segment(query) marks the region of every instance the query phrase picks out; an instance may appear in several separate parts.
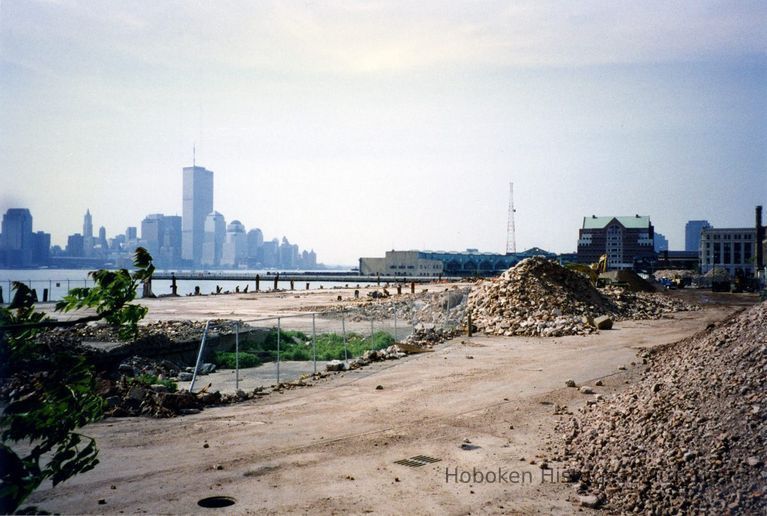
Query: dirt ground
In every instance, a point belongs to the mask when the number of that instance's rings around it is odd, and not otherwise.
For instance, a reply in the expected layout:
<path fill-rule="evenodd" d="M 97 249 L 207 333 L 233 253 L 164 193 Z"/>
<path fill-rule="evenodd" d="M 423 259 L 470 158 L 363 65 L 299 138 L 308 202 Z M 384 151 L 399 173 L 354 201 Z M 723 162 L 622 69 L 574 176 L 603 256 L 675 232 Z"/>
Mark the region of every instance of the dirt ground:
<path fill-rule="evenodd" d="M 553 414 L 555 403 L 574 410 L 592 397 L 563 385 L 569 377 L 581 385 L 603 379 L 604 385 L 595 392 L 610 396 L 642 372 L 641 360 L 635 366 L 637 348 L 675 342 L 736 310 L 737 306 L 711 302 L 702 311 L 678 313 L 668 320 L 618 322 L 613 330 L 586 337 L 540 338 L 475 337 L 454 339 L 430 352 L 380 364 L 321 380 L 314 386 L 277 393 L 241 404 L 207 409 L 196 415 L 163 420 L 140 418 L 108 419 L 84 429 L 99 443 L 101 465 L 56 487 L 44 486 L 27 501 L 45 510 L 66 513 L 191 513 L 212 512 L 265 514 L 290 513 L 448 513 L 570 513 L 577 509 L 572 486 L 558 481 L 563 467 L 545 454 L 559 416 Z M 237 503 L 222 509 L 203 509 L 197 501 L 209 496 L 229 496 Z M 440 460 L 412 468 L 394 461 L 423 455 Z M 542 456 L 549 459 L 550 470 L 539 469 Z M 751 298 L 725 298 L 749 305 Z"/>

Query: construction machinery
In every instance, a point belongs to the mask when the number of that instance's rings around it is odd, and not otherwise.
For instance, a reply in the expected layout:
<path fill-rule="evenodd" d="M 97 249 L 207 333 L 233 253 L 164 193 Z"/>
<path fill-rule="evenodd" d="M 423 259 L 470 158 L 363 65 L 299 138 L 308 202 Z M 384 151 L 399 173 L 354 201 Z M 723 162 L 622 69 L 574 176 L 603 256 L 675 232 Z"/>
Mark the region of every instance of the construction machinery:
<path fill-rule="evenodd" d="M 607 255 L 603 254 L 598 261 L 587 265 L 588 264 L 570 263 L 565 265 L 565 267 L 571 270 L 582 273 L 588 277 L 593 285 L 597 286 L 599 282 L 599 275 L 607 271 Z"/>

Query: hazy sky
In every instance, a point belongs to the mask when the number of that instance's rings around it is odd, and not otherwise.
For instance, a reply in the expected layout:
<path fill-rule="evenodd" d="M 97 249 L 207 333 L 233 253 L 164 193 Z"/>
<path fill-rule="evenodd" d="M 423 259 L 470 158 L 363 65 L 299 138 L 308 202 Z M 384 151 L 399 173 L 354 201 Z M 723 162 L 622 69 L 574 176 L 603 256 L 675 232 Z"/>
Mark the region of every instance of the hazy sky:
<path fill-rule="evenodd" d="M 387 248 L 505 251 L 509 181 L 514 181 L 518 250 L 536 246 L 557 252 L 574 251 L 582 216 L 649 214 L 657 231 L 667 235 L 672 249 L 683 249 L 685 221 L 705 218 L 717 227 L 753 225 L 753 206 L 767 202 L 767 1 L 515 1 L 511 2 L 455 1 L 150 1 L 0 0 L 0 212 L 10 207 L 30 207 L 36 229 L 51 232 L 55 243 L 64 245 L 67 234 L 82 231 L 82 216 L 89 207 L 96 228 L 105 224 L 109 236 L 139 224 L 147 213 L 181 214 L 181 167 L 191 165 L 193 143 L 197 145 L 197 163 L 215 172 L 214 208 L 249 228 L 260 227 L 268 238 L 286 236 L 303 248 L 315 248 L 322 262 L 352 264 L 361 256 L 382 256 Z"/>

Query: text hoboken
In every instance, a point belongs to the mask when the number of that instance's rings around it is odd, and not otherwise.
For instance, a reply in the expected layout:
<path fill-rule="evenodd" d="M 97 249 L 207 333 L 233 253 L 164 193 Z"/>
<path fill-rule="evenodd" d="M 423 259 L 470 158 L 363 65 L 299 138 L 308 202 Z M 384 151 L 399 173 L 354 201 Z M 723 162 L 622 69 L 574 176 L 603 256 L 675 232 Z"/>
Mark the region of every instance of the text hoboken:
<path fill-rule="evenodd" d="M 511 484 L 529 484 L 533 483 L 533 474 L 529 471 L 525 471 L 507 470 L 499 467 L 497 470 L 478 470 L 474 467 L 471 471 L 465 470 L 461 470 L 456 466 L 452 471 L 447 467 L 445 471 L 445 481 L 447 482 L 480 484 L 487 483 L 491 484 L 496 483 L 502 484 L 506 483 Z M 552 482 L 565 482 L 568 481 L 560 476 L 560 472 L 550 469 L 541 469 L 541 476 L 540 483 Z"/>

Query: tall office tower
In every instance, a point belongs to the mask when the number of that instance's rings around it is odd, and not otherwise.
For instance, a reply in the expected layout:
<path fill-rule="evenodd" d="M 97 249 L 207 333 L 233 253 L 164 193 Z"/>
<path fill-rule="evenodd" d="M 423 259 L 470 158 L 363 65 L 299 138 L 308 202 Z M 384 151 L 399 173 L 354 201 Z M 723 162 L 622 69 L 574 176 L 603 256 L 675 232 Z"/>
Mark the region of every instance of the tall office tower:
<path fill-rule="evenodd" d="M 141 227 L 141 236 L 140 243 L 155 259 L 159 258 L 159 251 L 161 246 L 161 242 L 164 232 L 164 215 L 160 214 L 149 214 L 142 220 Z"/>
<path fill-rule="evenodd" d="M 164 216 L 164 232 L 161 238 L 160 257 L 162 263 L 167 267 L 177 267 L 181 258 L 182 224 L 182 217 L 178 216 Z"/>
<path fill-rule="evenodd" d="M 691 251 L 698 252 L 702 230 L 710 228 L 713 226 L 706 220 L 691 220 L 686 223 L 685 230 L 685 251 Z"/>
<path fill-rule="evenodd" d="M 202 261 L 203 243 L 205 239 L 205 219 L 213 210 L 213 172 L 199 166 L 183 167 L 183 202 L 182 225 L 182 260 L 190 261 L 195 265 L 199 265 Z"/>
<path fill-rule="evenodd" d="M 99 244 L 103 252 L 105 252 L 108 248 L 108 243 L 106 235 L 106 229 L 104 226 L 100 226 L 98 234 L 98 246 Z"/>
<path fill-rule="evenodd" d="M 0 241 L 0 247 L 5 257 L 5 262 L 8 266 L 15 267 L 21 267 L 30 265 L 32 263 L 34 247 L 32 225 L 32 217 L 29 209 L 15 208 L 7 210 L 2 220 L 2 241 Z"/>
<path fill-rule="evenodd" d="M 84 217 L 83 228 L 83 244 L 84 252 L 85 256 L 91 256 L 94 244 L 93 233 L 92 217 L 88 208 Z"/>
<path fill-rule="evenodd" d="M 223 215 L 214 211 L 206 216 L 204 227 L 204 242 L 202 248 L 202 253 L 201 264 L 205 266 L 219 266 L 221 263 L 223 245 L 226 235 L 226 223 Z"/>

